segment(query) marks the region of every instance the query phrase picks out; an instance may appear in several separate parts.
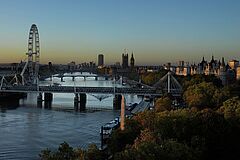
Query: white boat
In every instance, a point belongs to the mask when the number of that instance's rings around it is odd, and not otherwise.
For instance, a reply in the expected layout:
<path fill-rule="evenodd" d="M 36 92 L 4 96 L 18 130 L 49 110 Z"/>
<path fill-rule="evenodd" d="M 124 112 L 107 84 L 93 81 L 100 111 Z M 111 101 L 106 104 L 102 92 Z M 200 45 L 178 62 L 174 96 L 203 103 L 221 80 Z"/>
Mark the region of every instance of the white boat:
<path fill-rule="evenodd" d="M 49 86 L 61 86 L 61 84 L 59 83 L 54 83 Z"/>
<path fill-rule="evenodd" d="M 110 136 L 113 130 L 118 128 L 119 126 L 119 118 L 115 118 L 115 120 L 113 120 L 107 123 L 103 126 L 102 127 L 100 131 L 100 134 L 106 135 Z"/>

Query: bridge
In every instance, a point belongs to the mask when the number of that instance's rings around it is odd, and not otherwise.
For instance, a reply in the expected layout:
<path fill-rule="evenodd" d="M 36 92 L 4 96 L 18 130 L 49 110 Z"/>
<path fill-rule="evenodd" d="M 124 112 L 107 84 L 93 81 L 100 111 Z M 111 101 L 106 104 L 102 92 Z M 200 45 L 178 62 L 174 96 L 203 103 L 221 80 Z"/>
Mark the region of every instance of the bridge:
<path fill-rule="evenodd" d="M 50 79 L 54 77 L 61 78 L 62 83 L 63 82 L 63 78 L 66 77 L 72 77 L 73 82 L 74 81 L 76 77 L 83 77 L 85 81 L 87 79 L 85 78 L 92 77 L 96 79 L 94 80 L 98 80 L 98 77 L 104 77 L 106 81 L 107 80 L 112 76 L 108 75 L 104 75 L 90 74 L 85 75 L 83 74 L 58 74 L 56 75 L 52 75 L 54 76 L 50 77 Z"/>
<path fill-rule="evenodd" d="M 17 75 L 16 74 L 10 82 L 9 82 L 4 78 L 6 77 L 2 77 L 0 87 L 0 92 L 14 92 L 27 93 L 31 92 L 44 93 L 76 93 L 74 94 L 82 93 L 87 94 L 85 93 L 94 94 L 127 94 L 144 95 L 161 96 L 165 93 L 169 93 L 173 96 L 179 97 L 180 96 L 182 92 L 182 88 L 181 86 L 173 76 L 171 72 L 168 72 L 164 77 L 159 80 L 153 87 L 145 85 L 146 86 L 138 87 L 116 87 L 115 85 L 112 87 L 91 87 L 69 86 L 65 86 L 55 85 L 43 86 L 39 85 L 38 81 L 37 79 L 37 84 L 26 85 L 22 85 Z M 65 75 L 68 76 L 75 76 L 73 75 Z M 78 76 L 85 76 L 83 75 L 75 75 Z"/>
<path fill-rule="evenodd" d="M 18 85 L 14 86 L 4 86 L 0 88 L 0 92 L 7 92 L 12 93 L 10 92 L 31 93 L 74 93 L 76 94 L 81 93 L 100 94 L 125 94 L 144 95 L 152 95 L 161 96 L 162 94 L 162 92 L 161 91 L 157 91 L 157 89 L 149 88 L 140 88 L 112 87 L 92 87 L 66 86 L 36 86 L 38 85 L 32 86 L 23 86 Z"/>

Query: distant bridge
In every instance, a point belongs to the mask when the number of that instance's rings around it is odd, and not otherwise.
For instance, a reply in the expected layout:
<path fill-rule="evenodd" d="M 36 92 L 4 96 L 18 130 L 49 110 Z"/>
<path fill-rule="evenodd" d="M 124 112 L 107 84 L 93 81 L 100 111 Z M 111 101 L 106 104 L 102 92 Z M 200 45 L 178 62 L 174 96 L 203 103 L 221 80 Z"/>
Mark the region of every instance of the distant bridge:
<path fill-rule="evenodd" d="M 106 81 L 107 80 L 112 76 L 108 75 L 104 75 L 90 74 L 85 75 L 81 74 L 57 74 L 59 75 L 54 75 L 51 77 L 50 78 L 54 77 L 61 78 L 61 81 L 63 81 L 63 78 L 66 77 L 72 77 L 73 82 L 74 81 L 76 77 L 83 77 L 84 79 L 85 81 L 87 77 L 92 77 L 96 79 L 94 80 L 98 80 L 98 77 L 104 77 Z"/>

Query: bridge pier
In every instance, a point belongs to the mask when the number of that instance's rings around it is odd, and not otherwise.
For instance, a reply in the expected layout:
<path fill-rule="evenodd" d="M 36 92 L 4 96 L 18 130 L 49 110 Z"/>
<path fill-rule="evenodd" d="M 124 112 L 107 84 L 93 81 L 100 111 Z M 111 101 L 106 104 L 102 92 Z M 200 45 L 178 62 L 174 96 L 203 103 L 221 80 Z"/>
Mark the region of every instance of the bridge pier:
<path fill-rule="evenodd" d="M 42 93 L 38 93 L 40 94 L 37 96 L 37 107 L 42 108 L 42 103 L 43 99 L 42 96 L 43 98 Z"/>
<path fill-rule="evenodd" d="M 87 95 L 84 93 L 80 93 L 80 112 L 83 111 L 87 110 L 86 109 Z"/>
<path fill-rule="evenodd" d="M 79 98 L 78 94 L 75 94 L 74 101 L 74 107 L 75 111 L 78 111 L 79 105 Z"/>
<path fill-rule="evenodd" d="M 44 108 L 51 108 L 52 105 L 53 95 L 52 93 L 44 93 Z"/>
<path fill-rule="evenodd" d="M 121 109 L 121 104 L 122 96 L 120 94 L 116 94 L 113 99 L 113 108 L 114 110 L 118 110 Z"/>
<path fill-rule="evenodd" d="M 63 80 L 63 77 L 61 77 L 61 82 L 65 82 Z"/>

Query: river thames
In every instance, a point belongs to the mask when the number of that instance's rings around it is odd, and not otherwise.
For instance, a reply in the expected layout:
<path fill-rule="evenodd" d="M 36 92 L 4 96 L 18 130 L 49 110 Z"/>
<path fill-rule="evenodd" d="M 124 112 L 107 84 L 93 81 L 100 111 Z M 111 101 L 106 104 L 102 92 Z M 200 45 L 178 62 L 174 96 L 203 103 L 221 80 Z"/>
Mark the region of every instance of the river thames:
<path fill-rule="evenodd" d="M 97 99 L 98 95 L 93 95 L 87 94 L 87 103 L 86 105 L 88 110 L 85 112 L 75 112 L 74 109 L 73 102 L 74 94 L 54 94 L 53 99 L 52 108 L 50 109 L 39 108 L 36 106 L 37 102 L 37 94 L 28 94 L 27 98 L 20 100 L 19 104 L 10 104 L 8 103 L 0 104 L 0 159 L 39 159 L 38 155 L 42 149 L 50 148 L 53 149 L 57 149 L 60 143 L 65 141 L 74 147 L 81 147 L 86 148 L 89 144 L 94 143 L 100 146 L 100 136 L 99 132 L 101 126 L 119 116 L 119 111 L 113 109 L 113 95 L 101 95 L 106 98 L 102 100 Z M 97 82 L 94 77 L 89 77 L 85 80 L 80 77 L 74 79 L 76 80 L 72 82 L 72 78 L 68 77 L 64 78 L 64 82 L 61 82 L 60 78 L 55 77 L 52 82 L 50 79 L 39 83 L 42 85 L 48 85 L 52 83 L 58 83 L 62 85 L 68 85 L 100 87 L 105 87 L 122 86 L 120 81 L 105 80 L 102 76 Z M 127 103 L 140 102 L 142 99 L 134 95 L 127 95 L 125 96 Z M 73 73 L 77 75 L 81 73 Z M 86 75 L 90 73 L 82 73 Z"/>

